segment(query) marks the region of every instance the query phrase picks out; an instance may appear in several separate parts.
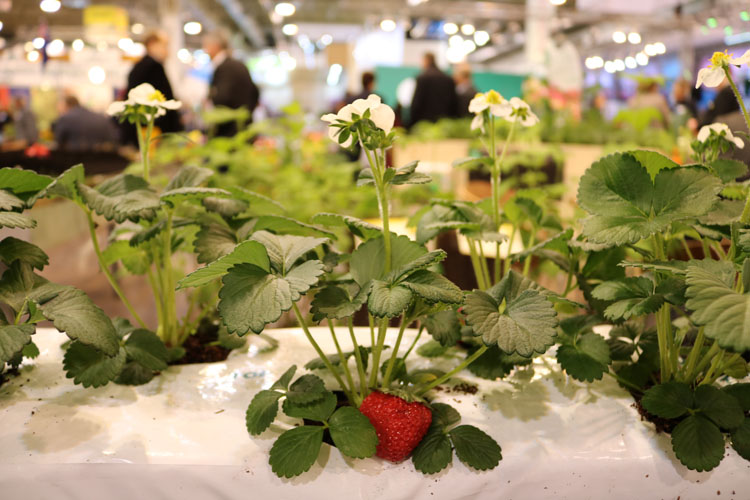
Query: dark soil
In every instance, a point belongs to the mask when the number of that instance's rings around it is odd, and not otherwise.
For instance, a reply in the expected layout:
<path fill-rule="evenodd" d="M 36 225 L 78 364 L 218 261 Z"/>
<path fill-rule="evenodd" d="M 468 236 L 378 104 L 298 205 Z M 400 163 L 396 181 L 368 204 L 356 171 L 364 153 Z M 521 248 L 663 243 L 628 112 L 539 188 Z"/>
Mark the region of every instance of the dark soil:
<path fill-rule="evenodd" d="M 181 347 L 186 351 L 185 356 L 169 364 L 176 365 L 198 363 L 207 363 L 223 361 L 228 357 L 230 350 L 218 345 L 210 345 L 218 340 L 218 325 L 212 321 L 204 320 L 199 325 L 196 332 L 188 337 Z"/>
<path fill-rule="evenodd" d="M 466 383 L 462 383 L 452 386 L 438 386 L 433 389 L 447 393 L 474 394 L 478 393 L 478 386 L 472 384 Z"/>
<path fill-rule="evenodd" d="M 672 419 L 666 419 L 652 415 L 645 410 L 641 404 L 641 399 L 642 395 L 637 395 L 633 394 L 635 401 L 632 406 L 638 411 L 642 421 L 647 421 L 653 423 L 657 433 L 665 432 L 664 433 L 670 434 L 679 421 Z"/>

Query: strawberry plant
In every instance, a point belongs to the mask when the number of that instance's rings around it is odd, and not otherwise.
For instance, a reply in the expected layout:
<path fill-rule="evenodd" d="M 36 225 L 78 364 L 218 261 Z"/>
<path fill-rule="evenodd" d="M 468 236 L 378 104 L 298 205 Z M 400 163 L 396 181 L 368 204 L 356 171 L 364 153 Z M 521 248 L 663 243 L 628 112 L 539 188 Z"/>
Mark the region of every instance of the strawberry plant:
<path fill-rule="evenodd" d="M 356 459 L 376 455 L 395 462 L 406 459 L 418 446 L 422 447 L 414 467 L 426 473 L 437 472 L 449 464 L 454 447 L 459 460 L 479 470 L 494 468 L 501 459 L 500 448 L 488 434 L 472 426 L 451 427 L 459 420 L 439 405 L 430 404 L 432 389 L 454 377 L 487 349 L 485 345 L 448 372 L 413 369 L 408 359 L 425 327 L 446 338 L 453 338 L 460 327 L 455 311 L 464 304 L 465 294 L 435 269 L 447 254 L 441 250 L 430 251 L 410 238 L 390 232 L 391 186 L 428 183 L 431 178 L 418 172 L 416 162 L 396 169 L 386 167 L 385 154 L 395 140 L 393 111 L 373 96 L 322 118 L 329 123 L 329 137 L 344 147 L 359 143 L 370 165 L 358 175 L 358 185 L 374 187 L 382 225 L 378 227 L 351 216 L 323 213 L 313 216 L 310 223 L 268 218 L 232 236 L 237 242 L 231 251 L 180 280 L 180 287 L 200 286 L 221 278 L 218 311 L 229 333 L 242 336 L 250 332 L 260 333 L 286 311 L 291 310 L 318 357 L 305 365 L 308 370 L 321 372 L 334 379 L 344 405 L 336 409 L 337 396 L 316 375 L 309 373 L 292 380 L 297 369 L 293 366 L 275 385 L 255 395 L 248 407 L 246 425 L 251 436 L 267 430 L 281 409 L 286 416 L 302 420 L 303 425 L 282 432 L 271 449 L 269 461 L 274 472 L 283 478 L 301 474 L 312 466 L 327 435 L 343 454 Z M 556 323 L 554 308 L 543 293 L 511 274 L 496 299 L 503 303 L 498 321 L 514 324 L 518 342 L 512 349 L 526 350 L 525 336 L 545 337 Z M 324 352 L 307 324 L 325 322 L 337 351 L 332 354 Z M 366 310 L 370 328 L 370 346 L 362 345 L 353 328 L 355 312 Z M 350 254 L 340 253 L 333 244 L 338 230 L 345 228 L 360 241 Z M 507 341 L 506 332 L 486 333 L 478 328 L 475 334 L 491 345 Z M 392 345 L 385 345 L 389 324 L 398 318 L 398 332 Z M 419 331 L 405 351 L 402 345 L 410 325 L 419 325 Z M 309 313 L 305 315 L 299 303 L 303 296 L 311 296 Z M 540 323 L 528 315 L 536 308 L 544 309 Z M 438 319 L 442 313 L 454 319 L 443 325 Z M 350 348 L 338 336 L 345 331 Z M 432 444 L 422 446 L 427 435 Z M 542 333 L 530 331 L 542 326 Z M 407 436 L 397 430 L 408 429 Z"/>
<path fill-rule="evenodd" d="M 720 156 L 745 143 L 721 123 L 702 128 L 692 146 L 696 163 L 682 166 L 655 152 L 639 151 L 610 155 L 594 163 L 579 181 L 578 204 L 589 214 L 582 222 L 582 237 L 576 244 L 590 259 L 599 253 L 608 265 L 620 268 L 601 281 L 584 280 L 580 283 L 591 309 L 614 326 L 605 337 L 592 329 L 600 321 L 594 316 L 568 318 L 562 322 L 557 360 L 572 378 L 590 381 L 610 375 L 633 394 L 643 415 L 657 423 L 657 428 L 671 433 L 672 448 L 677 458 L 688 468 L 703 471 L 714 469 L 724 457 L 727 436 L 738 455 L 750 460 L 749 384 L 738 382 L 749 374 L 745 355 L 750 348 L 748 312 L 750 281 L 750 249 L 747 236 L 750 219 L 750 198 L 745 185 L 734 181 L 748 172 L 745 164 Z M 736 91 L 728 65 L 747 62 L 719 53 L 698 77 L 706 84 L 718 85 L 725 77 Z M 741 96 L 737 94 L 746 121 L 750 123 Z"/>

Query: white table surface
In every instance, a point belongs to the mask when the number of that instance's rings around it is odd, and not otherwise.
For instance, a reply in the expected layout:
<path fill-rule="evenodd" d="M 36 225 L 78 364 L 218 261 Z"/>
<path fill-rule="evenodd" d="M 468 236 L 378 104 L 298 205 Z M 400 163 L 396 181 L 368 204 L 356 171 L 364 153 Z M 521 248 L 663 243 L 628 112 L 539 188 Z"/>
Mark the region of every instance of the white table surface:
<path fill-rule="evenodd" d="M 502 447 L 503 459 L 495 470 L 478 473 L 456 460 L 444 471 L 427 477 L 416 471 L 409 460 L 395 465 L 376 458 L 357 460 L 345 458 L 334 448 L 324 445 L 320 458 L 310 471 L 289 481 L 276 478 L 267 462 L 269 450 L 279 432 L 294 420 L 277 423 L 259 437 L 251 438 L 245 428 L 244 413 L 255 392 L 268 386 L 294 362 L 300 367 L 315 356 L 300 331 L 290 329 L 267 331 L 281 342 L 278 349 L 270 353 L 259 353 L 265 342 L 254 336 L 245 352 L 234 352 L 225 362 L 171 367 L 146 385 L 135 387 L 112 385 L 96 389 L 84 389 L 63 376 L 59 344 L 66 338 L 54 330 L 41 330 L 34 336 L 42 356 L 22 368 L 21 375 L 0 387 L 0 499 L 69 499 L 296 499 L 486 499 L 663 499 L 750 498 L 750 465 L 729 448 L 722 464 L 710 473 L 688 471 L 673 456 L 668 436 L 655 434 L 651 425 L 640 421 L 628 394 L 609 379 L 589 385 L 573 381 L 560 373 L 553 358 L 545 358 L 501 381 L 489 382 L 463 373 L 462 378 L 479 386 L 477 395 L 439 393 L 436 400 L 453 405 L 463 415 L 462 423 L 476 425 L 494 437 Z M 327 327 L 312 330 L 327 353 L 333 349 Z M 427 365 L 425 359 L 412 354 L 412 364 Z M 369 330 L 357 329 L 363 341 L 369 338 Z M 347 332 L 342 329 L 339 336 L 348 349 Z M 451 367 L 457 360 L 440 360 L 443 367 Z"/>

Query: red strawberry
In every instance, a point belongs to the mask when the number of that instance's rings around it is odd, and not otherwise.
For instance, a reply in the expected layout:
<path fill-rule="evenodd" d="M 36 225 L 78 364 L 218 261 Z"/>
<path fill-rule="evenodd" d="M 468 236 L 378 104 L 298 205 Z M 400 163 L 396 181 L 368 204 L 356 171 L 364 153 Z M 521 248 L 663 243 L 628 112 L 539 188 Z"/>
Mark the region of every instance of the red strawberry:
<path fill-rule="evenodd" d="M 405 459 L 420 442 L 426 433 L 432 421 L 432 415 L 430 409 L 420 402 L 415 401 L 410 403 L 397 396 L 375 391 L 369 394 L 364 400 L 359 409 L 361 413 L 368 417 L 375 429 L 379 440 L 376 455 L 396 463 Z"/>

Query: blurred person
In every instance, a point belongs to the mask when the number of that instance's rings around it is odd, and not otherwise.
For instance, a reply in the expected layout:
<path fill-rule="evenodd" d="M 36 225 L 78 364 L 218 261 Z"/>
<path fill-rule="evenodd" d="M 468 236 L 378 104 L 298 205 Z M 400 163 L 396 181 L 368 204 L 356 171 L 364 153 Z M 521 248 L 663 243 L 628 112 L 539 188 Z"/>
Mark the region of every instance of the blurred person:
<path fill-rule="evenodd" d="M 351 103 L 358 99 L 367 99 L 368 95 L 375 94 L 375 85 L 376 81 L 374 73 L 368 71 L 363 73 L 361 77 L 362 89 L 360 93 L 355 95 L 348 99 L 348 103 Z"/>
<path fill-rule="evenodd" d="M 699 126 L 708 125 L 718 121 L 718 117 L 741 111 L 739 105 L 726 77 L 722 82 L 717 88 L 717 94 L 699 121 Z"/>
<path fill-rule="evenodd" d="M 457 97 L 457 113 L 459 117 L 465 117 L 473 115 L 468 110 L 470 101 L 473 99 L 478 92 L 473 83 L 471 69 L 466 65 L 457 67 L 454 72 L 454 79 Z"/>
<path fill-rule="evenodd" d="M 134 65 L 129 74 L 126 93 L 141 84 L 148 83 L 163 94 L 166 100 L 174 99 L 174 94 L 163 65 L 169 54 L 169 38 L 163 31 L 153 31 L 146 36 L 144 42 L 146 53 L 143 58 Z M 178 111 L 169 109 L 166 114 L 155 121 L 155 126 L 159 128 L 162 133 L 172 133 L 184 130 Z M 124 122 L 121 127 L 123 136 L 123 140 L 126 144 L 137 145 L 137 135 L 135 126 Z"/>
<path fill-rule="evenodd" d="M 638 84 L 638 90 L 635 96 L 628 101 L 628 107 L 634 110 L 651 108 L 659 111 L 662 118 L 660 123 L 654 125 L 659 125 L 663 128 L 669 127 L 671 116 L 671 112 L 666 98 L 660 93 L 659 84 L 654 78 L 643 78 Z"/>
<path fill-rule="evenodd" d="M 691 131 L 696 132 L 698 125 L 698 112 L 697 107 L 692 98 L 692 86 L 688 81 L 683 78 L 679 78 L 674 82 L 672 90 L 672 95 L 674 102 L 674 114 L 680 126 L 687 126 Z"/>
<path fill-rule="evenodd" d="M 36 121 L 36 117 L 28 104 L 26 99 L 22 96 L 18 96 L 13 99 L 13 106 L 12 119 L 14 123 L 16 139 L 23 142 L 27 145 L 31 145 L 37 142 L 39 137 Z"/>
<path fill-rule="evenodd" d="M 113 121 L 107 116 L 96 113 L 80 105 L 76 96 L 66 95 L 58 104 L 59 117 L 54 123 L 52 127 L 55 139 L 59 149 L 78 151 L 90 151 L 100 149 L 105 149 L 117 143 L 117 129 Z"/>
<path fill-rule="evenodd" d="M 252 80 L 250 73 L 246 65 L 240 61 L 231 57 L 227 38 L 221 33 L 211 33 L 203 37 L 203 50 L 210 56 L 214 70 L 210 85 L 209 96 L 214 106 L 223 106 L 233 109 L 246 108 L 250 113 L 250 122 L 252 122 L 252 114 L 259 102 L 259 90 Z M 234 136 L 238 131 L 237 122 L 227 122 L 217 126 L 216 136 Z"/>
<path fill-rule="evenodd" d="M 455 83 L 452 78 L 444 73 L 437 67 L 434 53 L 425 53 L 423 57 L 422 73 L 418 76 L 410 110 L 411 120 L 411 125 L 424 120 L 435 122 L 441 118 L 458 116 L 458 100 Z"/>

